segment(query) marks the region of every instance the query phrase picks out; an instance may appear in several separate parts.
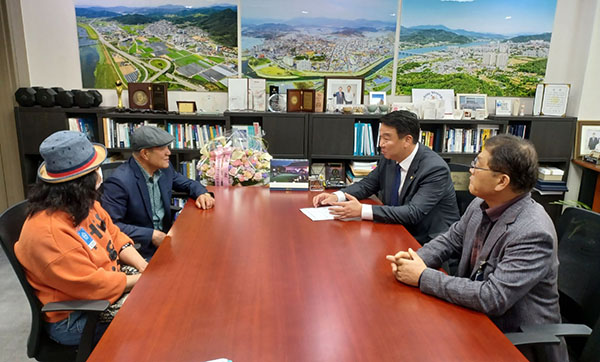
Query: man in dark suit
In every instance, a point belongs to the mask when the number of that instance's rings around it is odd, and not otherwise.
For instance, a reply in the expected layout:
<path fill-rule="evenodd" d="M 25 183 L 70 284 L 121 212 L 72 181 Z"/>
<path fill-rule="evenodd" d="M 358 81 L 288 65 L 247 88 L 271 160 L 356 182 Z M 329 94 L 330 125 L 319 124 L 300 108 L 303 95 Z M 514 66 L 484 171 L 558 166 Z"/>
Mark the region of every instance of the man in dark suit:
<path fill-rule="evenodd" d="M 596 134 L 594 131 L 588 141 L 588 149 L 592 150 L 593 152 L 600 141 L 600 140 L 596 135 Z"/>
<path fill-rule="evenodd" d="M 418 120 L 414 113 L 406 111 L 396 111 L 381 117 L 379 146 L 383 157 L 379 161 L 377 167 L 362 180 L 333 194 L 323 193 L 314 197 L 313 206 L 326 205 L 338 206 L 329 210 L 337 218 L 351 218 L 360 217 L 365 220 L 402 224 L 422 244 L 448 229 L 451 224 L 459 219 L 456 197 L 448 166 L 440 156 L 425 146 L 418 144 L 420 130 Z M 357 200 L 366 198 L 377 193 L 384 205 L 374 205 L 362 204 Z"/>
<path fill-rule="evenodd" d="M 132 135 L 131 144 L 134 151 L 129 160 L 115 170 L 111 177 L 104 181 L 104 190 L 101 201 L 103 207 L 110 215 L 115 224 L 136 243 L 141 244 L 140 253 L 143 257 L 148 258 L 152 256 L 165 237 L 172 224 L 172 219 L 170 209 L 172 190 L 186 193 L 192 198 L 196 200 L 196 207 L 203 209 L 208 209 L 214 207 L 214 199 L 202 184 L 196 181 L 188 179 L 174 170 L 169 160 L 170 153 L 169 146 L 174 137 L 158 127 L 143 126 L 136 129 Z"/>
<path fill-rule="evenodd" d="M 557 238 L 552 221 L 542 206 L 531 198 L 530 191 L 536 183 L 538 168 L 537 154 L 531 143 L 511 135 L 504 134 L 488 139 L 485 148 L 471 164 L 469 191 L 476 196 L 460 220 L 451 226 L 448 231 L 432 240 L 416 252 L 410 249 L 386 257 L 391 263 L 393 273 L 397 280 L 410 285 L 419 287 L 421 291 L 459 305 L 486 313 L 502 332 L 518 332 L 521 326 L 561 322 L 558 300 L 557 281 L 558 266 L 557 249 Z M 532 361 L 568 361 L 563 340 L 560 344 L 549 344 L 536 349 L 524 347 L 518 348 Z M 444 261 L 459 256 L 460 260 L 456 277 L 448 275 L 438 270 Z"/>

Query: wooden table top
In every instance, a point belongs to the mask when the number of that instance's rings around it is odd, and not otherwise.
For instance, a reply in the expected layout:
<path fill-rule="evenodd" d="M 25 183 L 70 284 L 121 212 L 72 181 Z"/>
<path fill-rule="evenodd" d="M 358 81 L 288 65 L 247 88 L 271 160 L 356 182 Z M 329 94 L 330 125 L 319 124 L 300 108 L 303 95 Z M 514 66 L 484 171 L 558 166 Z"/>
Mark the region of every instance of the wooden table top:
<path fill-rule="evenodd" d="M 419 245 L 403 226 L 359 221 L 329 221 L 313 222 L 298 210 L 302 207 L 309 207 L 315 192 L 270 192 L 267 188 L 248 187 L 215 188 L 216 205 L 214 209 L 203 211 L 188 203 L 143 275 L 90 357 L 89 361 L 204 361 L 224 357 L 235 361 L 515 361 L 526 360 L 486 316 L 421 293 L 418 289 L 401 284 L 395 280 L 385 255 Z"/>

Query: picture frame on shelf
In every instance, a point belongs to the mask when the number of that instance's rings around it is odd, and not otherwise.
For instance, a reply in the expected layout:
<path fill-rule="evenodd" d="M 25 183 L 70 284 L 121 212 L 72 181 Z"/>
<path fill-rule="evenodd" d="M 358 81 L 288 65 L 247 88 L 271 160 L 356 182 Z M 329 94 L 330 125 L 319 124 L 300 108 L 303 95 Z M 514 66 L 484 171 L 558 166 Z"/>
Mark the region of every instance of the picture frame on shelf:
<path fill-rule="evenodd" d="M 541 106 L 540 115 L 565 117 L 570 88 L 570 84 L 556 84 L 544 83 L 544 88 L 542 104 Z"/>
<path fill-rule="evenodd" d="M 187 114 L 196 113 L 197 111 L 196 101 L 176 101 L 177 105 L 178 111 L 181 114 Z"/>
<path fill-rule="evenodd" d="M 468 109 L 474 111 L 478 109 L 484 109 L 487 116 L 487 94 L 457 94 L 456 99 L 456 108 L 462 110 Z"/>
<path fill-rule="evenodd" d="M 596 152 L 600 152 L 600 121 L 577 121 L 577 133 L 576 137 L 575 150 L 574 154 L 576 159 L 581 159 L 583 156 L 588 155 L 595 151 Z"/>
<path fill-rule="evenodd" d="M 414 113 L 417 113 L 414 105 L 412 102 L 393 102 L 390 106 L 390 112 L 392 112 L 402 110 L 406 110 L 410 111 Z"/>
<path fill-rule="evenodd" d="M 386 92 L 376 92 L 372 91 L 370 92 L 369 93 L 369 105 L 377 105 L 386 104 Z"/>
<path fill-rule="evenodd" d="M 499 116 L 511 116 L 513 107 L 511 99 L 496 99 L 495 104 L 495 110 L 496 108 L 495 114 Z"/>
<path fill-rule="evenodd" d="M 329 110 L 340 108 L 346 105 L 358 105 L 363 103 L 364 83 L 364 78 L 360 77 L 324 77 L 324 88 L 326 103 L 326 109 Z"/>
<path fill-rule="evenodd" d="M 451 119 L 454 108 L 454 89 L 423 89 L 413 88 L 412 91 L 412 102 L 416 109 L 421 109 L 424 103 L 441 100 L 443 103 L 443 114 Z M 436 117 L 423 117 L 426 118 L 436 118 Z M 444 117 L 437 117 L 440 118 Z"/>

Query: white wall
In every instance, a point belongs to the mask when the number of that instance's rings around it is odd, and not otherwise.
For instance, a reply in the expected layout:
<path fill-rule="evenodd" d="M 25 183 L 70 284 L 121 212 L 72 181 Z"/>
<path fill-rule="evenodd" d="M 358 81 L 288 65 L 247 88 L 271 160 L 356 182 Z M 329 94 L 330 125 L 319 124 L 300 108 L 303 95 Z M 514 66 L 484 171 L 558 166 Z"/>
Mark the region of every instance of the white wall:
<path fill-rule="evenodd" d="M 590 26 L 591 38 L 589 44 L 589 53 L 585 68 L 585 73 L 583 81 L 579 107 L 577 115 L 580 120 L 600 120 L 600 106 L 598 100 L 600 84 L 600 1 L 595 1 L 595 10 L 591 9 L 595 15 L 594 20 Z"/>
<path fill-rule="evenodd" d="M 600 0 L 558 0 L 545 81 L 556 83 L 571 83 L 567 112 L 568 116 L 574 116 L 581 120 L 600 120 L 600 109 L 597 98 L 600 88 L 600 34 Z M 565 196 L 565 200 L 578 200 L 582 172 L 581 167 L 572 165 L 569 169 L 569 176 L 567 183 L 569 190 Z"/>
<path fill-rule="evenodd" d="M 58 86 L 66 89 L 81 88 L 82 84 L 79 57 L 74 5 L 72 0 L 54 0 L 50 1 L 28 0 L 21 0 L 21 8 L 29 74 L 30 85 L 51 87 Z"/>

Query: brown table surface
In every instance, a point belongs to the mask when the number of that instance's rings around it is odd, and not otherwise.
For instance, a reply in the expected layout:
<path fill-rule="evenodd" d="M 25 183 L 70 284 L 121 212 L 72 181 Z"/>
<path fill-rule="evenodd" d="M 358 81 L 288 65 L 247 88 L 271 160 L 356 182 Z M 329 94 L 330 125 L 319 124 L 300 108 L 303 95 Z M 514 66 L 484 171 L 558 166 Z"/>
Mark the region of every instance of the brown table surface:
<path fill-rule="evenodd" d="M 286 192 L 254 187 L 215 188 L 216 208 L 206 211 L 197 209 L 189 202 L 145 272 L 90 357 L 89 361 L 202 361 L 225 357 L 235 362 L 244 361 L 519 361 L 525 359 L 486 316 L 421 293 L 418 289 L 397 283 L 384 256 L 409 247 L 418 248 L 417 242 L 402 226 L 362 221 L 312 221 L 298 210 L 309 206 L 315 193 L 296 191 Z"/>

